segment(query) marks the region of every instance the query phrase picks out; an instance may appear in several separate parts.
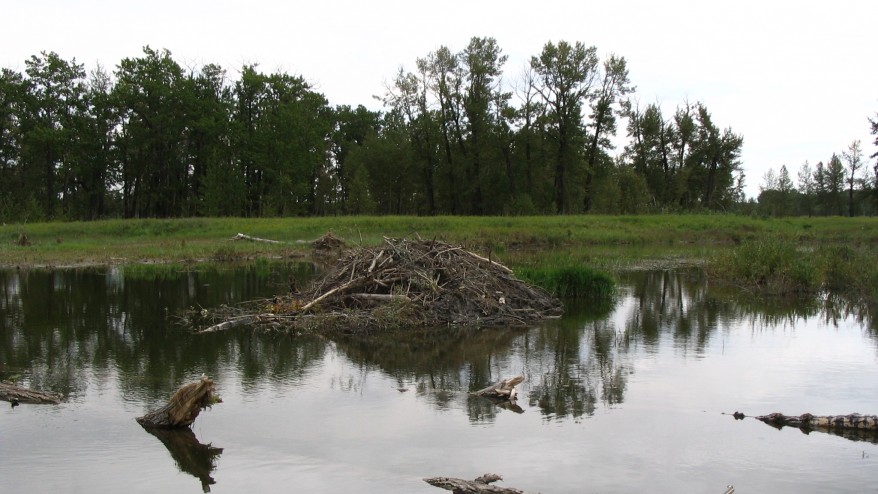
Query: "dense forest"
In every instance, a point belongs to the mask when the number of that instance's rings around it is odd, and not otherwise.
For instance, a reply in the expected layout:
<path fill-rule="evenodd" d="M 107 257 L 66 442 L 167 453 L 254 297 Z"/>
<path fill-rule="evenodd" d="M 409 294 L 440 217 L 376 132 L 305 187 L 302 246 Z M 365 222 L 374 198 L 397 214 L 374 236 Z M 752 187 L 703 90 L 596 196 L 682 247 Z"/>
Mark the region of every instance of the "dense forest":
<path fill-rule="evenodd" d="M 0 221 L 76 220 L 113 217 L 274 216 L 355 214 L 469 215 L 675 212 L 695 210 L 762 211 L 766 214 L 842 214 L 848 212 L 830 202 L 843 200 L 845 190 L 819 182 L 835 163 L 807 172 L 812 188 L 799 193 L 812 199 L 806 208 L 792 190 L 780 191 L 789 208 L 768 207 L 781 180 L 777 177 L 765 187 L 759 204 L 745 203 L 740 155 L 744 137 L 718 125 L 704 103 L 681 102 L 671 114 L 657 104 L 639 104 L 625 58 L 613 55 L 600 59 L 595 47 L 576 42 L 547 43 L 515 80 L 504 79 L 506 56 L 493 38 L 473 38 L 461 52 L 442 47 L 416 60 L 412 69 L 401 68 L 387 84 L 382 110 L 331 104 L 303 76 L 263 72 L 254 64 L 237 69 L 234 81 L 218 64 L 184 68 L 168 51 L 145 47 L 140 57 L 123 59 L 111 73 L 100 66 L 87 73 L 83 65 L 46 51 L 25 61 L 24 73 L 2 68 L 0 75 Z M 857 200 L 856 214 L 874 214 L 876 185 L 860 152 L 850 194 Z"/>

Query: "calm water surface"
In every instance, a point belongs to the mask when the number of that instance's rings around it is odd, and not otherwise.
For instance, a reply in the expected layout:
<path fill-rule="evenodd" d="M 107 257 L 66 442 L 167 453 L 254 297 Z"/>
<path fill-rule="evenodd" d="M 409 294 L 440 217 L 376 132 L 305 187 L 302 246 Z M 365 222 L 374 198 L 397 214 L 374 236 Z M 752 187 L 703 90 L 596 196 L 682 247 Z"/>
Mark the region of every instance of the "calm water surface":
<path fill-rule="evenodd" d="M 367 338 L 294 337 L 253 333 L 246 328 L 195 337 L 168 321 L 182 308 L 234 303 L 282 292 L 290 269 L 307 278 L 310 266 L 259 266 L 235 269 L 149 272 L 142 268 L 0 271 L 0 378 L 70 395 L 61 406 L 0 406 L 0 491 L 14 485 L 14 492 L 324 492 L 439 493 L 420 478 L 440 475 L 473 478 L 487 471 L 503 474 L 507 485 L 534 492 L 721 492 L 732 483 L 738 492 L 878 492 L 878 445 L 817 432 L 806 435 L 795 429 L 777 430 L 752 419 L 736 421 L 722 412 L 813 414 L 878 413 L 878 342 L 873 320 L 831 299 L 802 302 L 756 300 L 711 288 L 697 272 L 665 271 L 626 273 L 618 301 L 570 307 L 564 319 L 529 330 L 451 330 Z M 152 435 L 132 420 L 162 402 L 182 383 L 204 373 L 216 379 L 223 402 L 199 416 L 190 434 Z M 515 374 L 526 375 L 517 409 L 503 409 L 466 393 Z"/>

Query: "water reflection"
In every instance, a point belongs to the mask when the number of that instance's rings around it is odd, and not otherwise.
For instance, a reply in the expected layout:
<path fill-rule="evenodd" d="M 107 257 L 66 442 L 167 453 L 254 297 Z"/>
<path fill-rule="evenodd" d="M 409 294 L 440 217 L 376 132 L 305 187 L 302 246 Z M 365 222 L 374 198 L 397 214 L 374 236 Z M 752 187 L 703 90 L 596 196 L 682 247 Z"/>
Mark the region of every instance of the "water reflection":
<path fill-rule="evenodd" d="M 169 452 L 179 470 L 198 478 L 201 482 L 203 492 L 210 492 L 210 486 L 216 483 L 211 474 L 215 471 L 218 459 L 224 449 L 215 447 L 211 444 L 204 444 L 199 441 L 192 430 L 188 427 L 176 429 L 147 427 L 145 431 L 159 439 Z"/>
<path fill-rule="evenodd" d="M 160 399 L 190 376 L 203 374 L 216 375 L 230 365 L 242 365 L 245 376 L 254 378 L 302 368 L 301 363 L 309 358 L 308 351 L 276 345 L 291 354 L 279 360 L 275 353 L 263 351 L 264 340 L 255 341 L 246 333 L 230 333 L 227 338 L 199 338 L 171 324 L 170 317 L 187 307 L 227 304 L 268 296 L 284 284 L 290 271 L 296 271 L 301 278 L 312 276 L 310 264 L 296 265 L 254 265 L 231 270 L 205 267 L 194 270 L 165 267 L 154 272 L 122 268 L 57 270 L 0 271 L 0 372 L 18 373 L 28 386 L 61 392 L 75 399 L 89 383 L 103 387 L 106 379 L 117 378 L 126 399 L 146 403 Z"/>
<path fill-rule="evenodd" d="M 703 358 L 712 339 L 744 321 L 754 328 L 818 319 L 829 324 L 851 316 L 874 331 L 874 320 L 869 309 L 832 296 L 806 300 L 760 298 L 711 286 L 699 270 L 635 272 L 623 276 L 624 291 L 616 300 L 600 303 L 568 304 L 565 318 L 530 330 L 449 328 L 439 331 L 415 331 L 368 337 L 337 337 L 330 343 L 323 338 L 256 334 L 247 329 L 197 337 L 170 324 L 167 317 L 186 307 L 232 304 L 284 291 L 291 270 L 299 280 L 313 276 L 313 267 L 306 265 L 257 265 L 228 270 L 204 268 L 194 271 L 165 269 L 153 274 L 139 269 L 103 269 L 0 271 L 0 378 L 18 373 L 29 386 L 63 392 L 76 398 L 90 382 L 101 387 L 107 379 L 116 379 L 125 401 L 147 405 L 160 400 L 192 375 L 224 376 L 234 371 L 245 394 L 269 386 L 283 387 L 304 380 L 312 368 L 321 363 L 328 352 L 339 353 L 360 369 L 361 377 L 376 370 L 392 378 L 400 390 L 410 390 L 438 409 L 465 408 L 472 422 L 491 422 L 500 410 L 486 401 L 468 397 L 466 393 L 521 372 L 527 377 L 527 402 L 549 420 L 592 416 L 601 405 L 609 409 L 624 403 L 636 352 L 656 353 L 667 344 L 684 357 Z M 338 377 L 339 389 L 357 389 L 357 379 Z"/>

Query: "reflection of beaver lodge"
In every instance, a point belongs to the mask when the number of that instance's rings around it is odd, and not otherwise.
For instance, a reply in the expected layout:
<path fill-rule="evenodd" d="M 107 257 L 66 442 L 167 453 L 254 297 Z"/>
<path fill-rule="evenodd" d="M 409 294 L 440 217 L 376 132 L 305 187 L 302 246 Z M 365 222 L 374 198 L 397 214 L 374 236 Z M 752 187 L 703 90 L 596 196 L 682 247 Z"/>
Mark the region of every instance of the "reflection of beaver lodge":
<path fill-rule="evenodd" d="M 305 330 L 312 329 L 353 331 L 374 328 L 397 328 L 415 326 L 469 325 L 488 326 L 528 325 L 547 318 L 558 317 L 562 311 L 560 301 L 544 290 L 517 279 L 510 268 L 465 249 L 436 240 L 385 239 L 384 243 L 375 247 L 360 247 L 340 252 L 342 257 L 308 290 L 260 303 L 255 311 L 251 309 L 243 313 L 215 313 L 224 321 L 203 331 L 214 331 L 244 324 L 266 323 Z"/>

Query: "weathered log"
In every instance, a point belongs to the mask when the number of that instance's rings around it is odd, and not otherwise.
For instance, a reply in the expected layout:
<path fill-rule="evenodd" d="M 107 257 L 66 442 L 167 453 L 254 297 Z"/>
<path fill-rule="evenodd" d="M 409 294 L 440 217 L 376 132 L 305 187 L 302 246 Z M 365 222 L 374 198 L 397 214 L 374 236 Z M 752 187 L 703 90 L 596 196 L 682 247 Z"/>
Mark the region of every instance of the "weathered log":
<path fill-rule="evenodd" d="M 59 404 L 64 400 L 64 396 L 58 393 L 41 391 L 31 389 L 18 386 L 4 382 L 0 382 L 0 400 L 8 401 L 14 406 L 20 403 L 31 404 Z"/>
<path fill-rule="evenodd" d="M 878 444 L 878 416 L 856 414 L 833 416 L 815 416 L 808 413 L 798 416 L 789 416 L 778 413 L 773 413 L 768 415 L 755 417 L 756 419 L 779 429 L 786 427 L 796 427 L 806 434 L 815 431 L 828 433 L 839 436 L 852 441 L 865 441 Z M 744 415 L 737 412 L 733 415 L 738 420 L 743 419 Z"/>
<path fill-rule="evenodd" d="M 247 241 L 258 242 L 276 244 L 284 244 L 285 242 L 275 240 L 267 239 L 256 237 L 249 236 L 242 233 L 238 233 L 232 240 L 245 240 Z"/>
<path fill-rule="evenodd" d="M 214 381 L 203 375 L 199 380 L 181 386 L 172 396 L 167 404 L 136 419 L 139 424 L 145 427 L 163 427 L 167 428 L 186 427 L 193 423 L 202 409 L 212 406 L 214 403 L 221 402 L 220 398 L 214 394 Z"/>
<path fill-rule="evenodd" d="M 198 331 L 199 334 L 226 330 L 240 326 L 252 324 L 271 319 L 277 319 L 274 314 L 267 313 L 265 314 L 261 314 L 247 315 L 236 317 L 208 327 Z"/>
<path fill-rule="evenodd" d="M 809 413 L 798 416 L 787 416 L 780 413 L 774 413 L 764 416 L 757 416 L 756 419 L 773 426 L 784 426 L 797 427 L 803 429 L 851 430 L 866 431 L 878 431 L 878 416 L 874 415 L 867 415 L 855 414 L 831 416 L 815 416 Z"/>
<path fill-rule="evenodd" d="M 180 471 L 191 475 L 199 479 L 202 485 L 203 492 L 210 492 L 210 485 L 216 484 L 211 474 L 216 468 L 216 461 L 223 451 L 223 448 L 215 447 L 211 444 L 201 444 L 191 429 L 187 427 L 175 429 L 148 427 L 146 431 L 160 440 L 167 449 Z"/>
<path fill-rule="evenodd" d="M 517 392 L 514 387 L 524 381 L 524 376 L 519 375 L 514 377 L 502 380 L 492 385 L 478 391 L 471 393 L 480 396 L 495 399 L 499 399 L 513 401 L 516 399 Z"/>
<path fill-rule="evenodd" d="M 471 481 L 457 478 L 442 477 L 424 478 L 423 480 L 430 485 L 451 491 L 455 494 L 525 494 L 524 491 L 513 488 L 490 485 L 491 483 L 502 479 L 501 475 L 487 473 Z"/>

